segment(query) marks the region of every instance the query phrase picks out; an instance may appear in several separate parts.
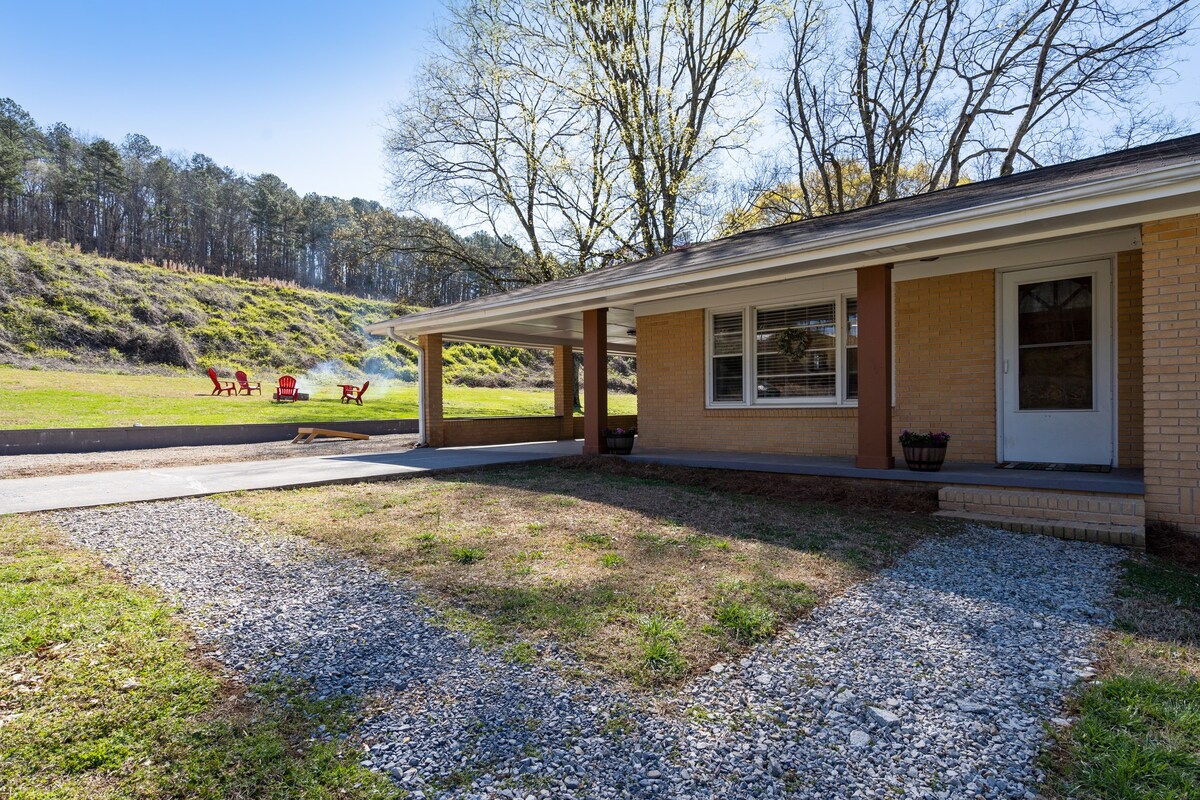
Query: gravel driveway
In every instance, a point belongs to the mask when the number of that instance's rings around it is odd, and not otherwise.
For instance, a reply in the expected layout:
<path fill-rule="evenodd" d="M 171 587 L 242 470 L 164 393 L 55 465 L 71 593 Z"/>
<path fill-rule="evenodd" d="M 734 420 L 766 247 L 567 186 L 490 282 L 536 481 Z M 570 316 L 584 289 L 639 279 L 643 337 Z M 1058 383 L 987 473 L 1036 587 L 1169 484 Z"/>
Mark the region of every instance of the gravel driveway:
<path fill-rule="evenodd" d="M 76 543 L 105 553 L 108 562 L 173 597 L 219 658 L 250 682 L 273 676 L 312 678 L 318 694 L 361 693 L 372 712 L 358 733 L 371 748 L 362 763 L 390 774 L 417 797 L 696 797 L 1032 797 L 1040 775 L 1034 763 L 1044 738 L 1043 723 L 1056 717 L 1071 685 L 1089 675 L 1096 626 L 1110 621 L 1106 605 L 1122 553 L 1111 548 L 983 529 L 921 544 L 895 567 L 832 601 L 806 620 L 738 662 L 714 666 L 702 679 L 657 697 L 629 694 L 544 663 L 524 666 L 470 646 L 461 635 L 436 626 L 409 586 L 363 563 L 296 538 L 266 533 L 209 500 L 187 500 L 56 514 Z"/>

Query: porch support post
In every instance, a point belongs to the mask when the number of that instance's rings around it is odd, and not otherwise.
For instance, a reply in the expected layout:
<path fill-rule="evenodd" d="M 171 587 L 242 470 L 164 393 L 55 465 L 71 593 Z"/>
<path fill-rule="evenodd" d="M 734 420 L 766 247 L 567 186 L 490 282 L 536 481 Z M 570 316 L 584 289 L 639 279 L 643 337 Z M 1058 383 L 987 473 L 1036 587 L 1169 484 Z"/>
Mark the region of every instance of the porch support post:
<path fill-rule="evenodd" d="M 858 449 L 855 465 L 860 468 L 893 469 L 891 396 L 892 390 L 891 353 L 892 349 L 891 282 L 892 264 L 857 268 L 858 350 Z"/>
<path fill-rule="evenodd" d="M 607 422 L 607 308 L 587 310 L 583 313 L 584 368 L 584 438 L 583 455 L 592 455 L 608 453 L 606 443 L 601 433 Z"/>
<path fill-rule="evenodd" d="M 574 397 L 574 365 L 573 348 L 567 345 L 553 347 L 554 369 L 554 415 L 559 418 L 561 425 L 559 439 L 574 439 L 573 401 Z"/>
<path fill-rule="evenodd" d="M 427 444 L 432 447 L 440 447 L 445 445 L 443 398 L 443 367 L 442 334 L 429 334 L 418 337 L 418 343 L 423 350 L 421 384 Z"/>

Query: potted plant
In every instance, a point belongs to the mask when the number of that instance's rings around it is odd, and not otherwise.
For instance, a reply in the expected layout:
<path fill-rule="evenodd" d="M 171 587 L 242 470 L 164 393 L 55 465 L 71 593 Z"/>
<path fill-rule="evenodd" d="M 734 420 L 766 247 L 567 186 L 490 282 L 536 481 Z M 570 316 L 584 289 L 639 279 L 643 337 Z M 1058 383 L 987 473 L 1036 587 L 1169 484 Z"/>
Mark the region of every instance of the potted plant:
<path fill-rule="evenodd" d="M 950 435 L 944 431 L 921 433 L 905 429 L 901 433 L 899 439 L 908 468 L 914 471 L 939 471 L 943 464 Z"/>
<path fill-rule="evenodd" d="M 637 432 L 636 428 L 621 428 L 605 428 L 603 432 L 606 442 L 608 453 L 618 455 L 627 455 L 631 453 Z"/>

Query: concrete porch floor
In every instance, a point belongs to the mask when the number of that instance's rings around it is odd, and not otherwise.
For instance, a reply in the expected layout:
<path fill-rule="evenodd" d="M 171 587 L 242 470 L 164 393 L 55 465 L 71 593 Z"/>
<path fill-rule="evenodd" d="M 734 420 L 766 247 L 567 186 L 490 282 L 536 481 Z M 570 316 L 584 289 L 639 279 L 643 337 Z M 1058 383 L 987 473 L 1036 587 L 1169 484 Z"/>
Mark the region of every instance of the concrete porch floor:
<path fill-rule="evenodd" d="M 903 458 L 898 458 L 896 469 L 889 470 L 856 468 L 851 458 L 783 455 L 709 451 L 635 450 L 634 454 L 625 457 L 628 461 L 679 466 L 863 479 L 915 482 L 937 485 L 967 485 L 1115 494 L 1141 495 L 1145 492 L 1141 469 L 1115 469 L 1110 473 L 1095 473 L 997 469 L 994 464 L 957 462 L 947 462 L 939 472 L 913 472 L 904 467 Z"/>

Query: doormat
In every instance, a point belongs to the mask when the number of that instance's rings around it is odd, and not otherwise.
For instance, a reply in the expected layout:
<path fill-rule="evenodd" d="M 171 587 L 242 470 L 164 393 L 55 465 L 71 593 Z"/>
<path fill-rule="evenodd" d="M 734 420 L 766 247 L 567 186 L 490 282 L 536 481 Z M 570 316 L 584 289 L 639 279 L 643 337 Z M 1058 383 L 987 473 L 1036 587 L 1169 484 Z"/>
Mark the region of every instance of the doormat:
<path fill-rule="evenodd" d="M 1069 463 L 1010 462 L 1002 462 L 996 465 L 996 469 L 1054 471 L 1069 472 L 1102 473 L 1110 473 L 1112 468 L 1108 465 L 1073 464 Z"/>

